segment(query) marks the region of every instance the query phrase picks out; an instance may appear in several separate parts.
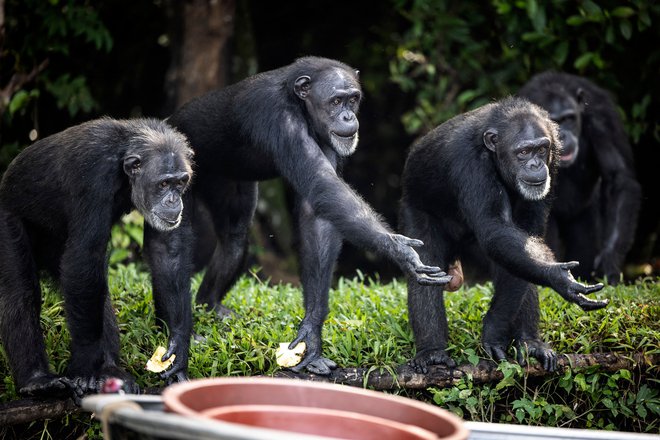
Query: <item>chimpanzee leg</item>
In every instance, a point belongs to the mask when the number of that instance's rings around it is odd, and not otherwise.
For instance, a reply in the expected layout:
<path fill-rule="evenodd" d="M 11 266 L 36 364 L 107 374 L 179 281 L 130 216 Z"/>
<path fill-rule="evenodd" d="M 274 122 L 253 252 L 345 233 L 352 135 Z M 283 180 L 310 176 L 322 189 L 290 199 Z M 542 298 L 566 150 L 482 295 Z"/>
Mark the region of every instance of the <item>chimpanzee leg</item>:
<path fill-rule="evenodd" d="M 416 280 L 408 278 L 408 303 L 409 319 L 414 333 L 417 352 L 415 358 L 408 363 L 418 372 L 426 373 L 430 365 L 444 364 L 450 367 L 454 367 L 455 363 L 446 353 L 448 330 L 443 291 L 442 287 L 421 285 Z M 455 261 L 450 248 L 451 240 L 442 233 L 431 218 L 426 213 L 405 205 L 402 208 L 400 221 L 403 234 L 423 241 L 425 245 L 417 248 L 421 260 L 429 264 L 437 265 L 442 268 L 447 268 L 449 263 Z"/>
<path fill-rule="evenodd" d="M 257 182 L 239 182 L 216 179 L 212 182 L 201 182 L 197 184 L 204 191 L 203 198 L 211 214 L 218 240 L 203 281 L 197 294 L 196 300 L 198 304 L 207 304 L 214 309 L 219 316 L 225 316 L 232 311 L 220 304 L 228 290 L 232 287 L 244 268 L 247 254 L 248 238 L 249 229 L 256 209 L 258 191 Z"/>
<path fill-rule="evenodd" d="M 290 344 L 290 348 L 294 347 L 300 342 L 305 342 L 306 350 L 304 358 L 293 370 L 300 371 L 304 368 L 315 374 L 327 375 L 337 366 L 334 362 L 322 356 L 322 328 L 328 312 L 328 305 L 329 293 L 334 267 L 342 245 L 342 237 L 332 224 L 315 216 L 312 208 L 308 203 L 297 200 L 296 205 L 299 257 L 305 309 L 305 316 L 300 325 L 296 339 Z"/>
<path fill-rule="evenodd" d="M 22 394 L 58 394 L 68 389 L 63 380 L 49 371 L 44 342 L 40 324 L 41 292 L 29 238 L 21 220 L 6 211 L 0 206 L 0 336 L 13 376 L 17 390 Z"/>
<path fill-rule="evenodd" d="M 539 337 L 538 325 L 540 318 L 540 308 L 537 287 L 529 283 L 519 312 L 514 322 L 514 344 L 516 347 L 518 356 L 518 361 L 521 365 L 525 365 L 524 352 L 537 359 L 547 371 L 555 371 L 557 364 L 557 354 Z"/>
<path fill-rule="evenodd" d="M 506 352 L 514 338 L 521 343 L 529 343 L 530 349 L 529 353 L 538 358 L 543 363 L 549 365 L 549 359 L 555 354 L 540 341 L 538 334 L 539 306 L 536 288 L 533 284 L 514 276 L 504 269 L 494 264 L 493 269 L 494 293 L 490 308 L 483 320 L 482 343 L 485 351 L 497 361 L 506 359 Z"/>
<path fill-rule="evenodd" d="M 530 286 L 528 282 L 514 276 L 504 269 L 494 264 L 491 271 L 493 275 L 494 293 L 489 310 L 483 320 L 482 344 L 487 354 L 497 361 L 506 360 L 506 352 L 513 339 L 514 331 L 514 321 L 520 310 L 524 297 L 527 293 Z"/>
<path fill-rule="evenodd" d="M 145 243 L 144 250 L 149 266 L 152 278 L 154 304 L 157 318 L 165 324 L 169 333 L 168 349 L 162 360 L 168 359 L 172 354 L 176 355 L 174 362 L 168 370 L 161 374 L 161 378 L 166 379 L 169 383 L 175 381 L 184 381 L 188 379 L 188 367 L 190 340 L 192 333 L 192 299 L 190 291 L 190 281 L 192 274 L 192 245 L 193 241 L 191 220 L 192 196 L 189 192 L 183 195 L 184 210 L 181 222 L 178 228 L 170 231 L 157 231 L 145 223 Z"/>
<path fill-rule="evenodd" d="M 571 270 L 572 274 L 577 278 L 592 281 L 594 278 L 594 262 L 597 254 L 600 241 L 600 225 L 598 219 L 599 212 L 595 208 L 591 208 L 572 219 L 570 223 L 565 225 L 563 241 L 565 245 L 565 257 L 566 261 L 578 261 L 581 265 Z"/>

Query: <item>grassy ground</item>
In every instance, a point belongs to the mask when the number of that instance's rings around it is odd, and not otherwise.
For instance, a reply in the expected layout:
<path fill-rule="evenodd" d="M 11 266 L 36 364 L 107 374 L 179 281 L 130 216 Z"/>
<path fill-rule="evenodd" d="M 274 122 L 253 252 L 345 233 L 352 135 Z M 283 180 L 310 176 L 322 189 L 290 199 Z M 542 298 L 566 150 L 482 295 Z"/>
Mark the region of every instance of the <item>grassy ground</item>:
<path fill-rule="evenodd" d="M 412 397 L 429 399 L 467 419 L 484 421 L 660 432 L 659 367 L 655 367 L 643 375 L 628 370 L 606 375 L 595 369 L 579 372 L 569 372 L 533 381 L 524 377 L 516 365 L 504 363 L 506 377 L 501 383 L 477 386 L 467 380 L 451 389 L 429 391 Z M 274 354 L 279 342 L 292 341 L 303 314 L 300 289 L 287 285 L 270 285 L 246 274 L 228 295 L 225 304 L 237 312 L 235 316 L 219 321 L 210 312 L 198 307 L 194 311 L 195 331 L 207 339 L 191 346 L 190 377 L 273 374 L 277 369 Z M 405 283 L 399 282 L 384 284 L 358 276 L 351 280 L 340 278 L 330 296 L 330 312 L 324 328 L 324 354 L 343 367 L 394 367 L 414 356 L 413 338 L 407 320 Z M 550 289 L 540 289 L 542 309 L 542 333 L 558 352 L 587 353 L 606 351 L 660 353 L 660 284 L 655 280 L 642 280 L 633 285 L 606 288 L 596 296 L 611 299 L 611 304 L 603 310 L 587 313 L 563 300 Z M 110 272 L 110 289 L 122 333 L 122 361 L 143 388 L 163 386 L 157 375 L 146 371 L 144 365 L 157 345 L 167 345 L 167 338 L 155 325 L 149 276 L 135 265 L 119 266 Z M 449 352 L 458 363 L 473 361 L 482 354 L 479 344 L 481 320 L 489 304 L 493 288 L 489 285 L 479 285 L 446 295 L 450 333 Z M 64 370 L 68 356 L 68 340 L 61 298 L 51 284 L 46 283 L 42 319 L 52 367 L 59 372 Z M 0 373 L 4 376 L 0 401 L 16 398 L 5 360 L 0 357 Z M 99 427 L 86 418 L 59 421 L 88 431 L 92 437 Z M 43 438 L 53 435 L 46 421 Z M 197 277 L 193 282 L 193 292 L 197 289 L 199 281 Z"/>

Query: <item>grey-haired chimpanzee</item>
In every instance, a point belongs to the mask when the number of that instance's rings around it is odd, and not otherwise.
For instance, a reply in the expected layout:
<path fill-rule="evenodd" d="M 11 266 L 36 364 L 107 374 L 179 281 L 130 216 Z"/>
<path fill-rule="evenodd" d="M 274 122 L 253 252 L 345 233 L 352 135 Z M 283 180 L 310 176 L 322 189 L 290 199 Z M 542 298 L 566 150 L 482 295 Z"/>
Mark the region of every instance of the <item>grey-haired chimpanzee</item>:
<path fill-rule="evenodd" d="M 149 245 L 149 236 L 156 234 L 167 236 L 182 223 L 183 195 L 192 177 L 191 163 L 192 153 L 185 137 L 163 122 L 153 119 L 118 120 L 103 118 L 78 125 L 38 141 L 21 152 L 8 167 L 0 184 L 0 335 L 18 391 L 24 394 L 48 394 L 74 392 L 74 398 L 88 392 L 97 392 L 103 380 L 110 376 L 124 379 L 129 390 L 136 390 L 134 380 L 119 367 L 119 333 L 108 292 L 107 277 L 107 249 L 112 225 L 125 213 L 136 208 L 145 218 L 145 247 L 152 265 L 156 311 L 168 326 L 170 333 L 169 349 L 164 358 L 177 354 L 173 365 L 163 378 L 186 380 L 191 327 L 189 279 L 180 279 L 176 266 L 164 266 L 160 260 L 171 253 L 176 260 L 190 258 L 187 243 L 192 243 L 192 237 L 172 236 L 166 250 Z M 59 282 L 64 298 L 67 321 L 71 337 L 71 355 L 65 377 L 60 377 L 50 372 L 40 325 L 41 297 L 38 274 L 39 270 L 46 270 Z"/>
<path fill-rule="evenodd" d="M 295 206 L 305 313 L 292 347 L 303 341 L 307 346 L 304 358 L 295 370 L 305 369 L 318 374 L 328 374 L 336 364 L 322 356 L 321 330 L 328 311 L 328 294 L 334 267 L 343 239 L 386 256 L 394 261 L 418 283 L 444 284 L 452 278 L 438 268 L 423 265 L 413 247 L 423 244 L 418 240 L 392 233 L 371 209 L 341 178 L 341 170 L 345 159 L 355 151 L 358 141 L 358 110 L 362 94 L 356 71 L 341 62 L 317 57 L 304 57 L 287 66 L 258 74 L 235 84 L 193 100 L 174 113 L 168 121 L 187 136 L 196 154 L 196 182 L 193 188 L 195 203 L 204 203 L 211 215 L 217 236 L 217 245 L 197 297 L 197 302 L 219 310 L 224 296 L 239 274 L 245 257 L 248 233 L 257 202 L 257 181 L 282 176 L 295 192 Z"/>
<path fill-rule="evenodd" d="M 483 321 L 482 343 L 487 353 L 497 360 L 505 359 L 508 347 L 513 341 L 520 355 L 523 348 L 540 361 L 546 370 L 555 370 L 557 356 L 540 338 L 538 333 L 539 305 L 537 290 L 533 283 L 551 287 L 567 300 L 576 303 L 585 310 L 603 308 L 608 302 L 591 300 L 582 294 L 599 291 L 603 285 L 587 286 L 576 282 L 570 272 L 578 262 L 557 263 L 542 239 L 549 209 L 548 195 L 553 185 L 559 146 L 557 126 L 543 109 L 520 98 L 508 98 L 455 117 L 437 127 L 413 145 L 407 158 L 402 179 L 403 191 L 399 223 L 403 233 L 423 239 L 425 246 L 419 251 L 422 260 L 445 267 L 461 257 L 461 252 L 474 242 L 490 260 L 495 291 L 490 308 Z M 408 281 L 409 316 L 417 346 L 417 355 L 410 363 L 417 371 L 426 372 L 429 365 L 438 364 L 455 365 L 447 353 L 447 325 L 442 290 Z"/>
<path fill-rule="evenodd" d="M 549 218 L 547 240 L 552 250 L 568 259 L 581 261 L 580 267 L 575 270 L 575 275 L 591 281 L 594 277 L 606 277 L 611 284 L 619 281 L 624 259 L 633 242 L 641 200 L 641 188 L 635 176 L 632 151 L 620 117 L 609 94 L 587 79 L 574 75 L 556 72 L 545 72 L 535 76 L 519 90 L 519 95 L 544 108 L 549 112 L 551 118 L 559 124 L 563 150 L 560 157 L 555 200 Z"/>

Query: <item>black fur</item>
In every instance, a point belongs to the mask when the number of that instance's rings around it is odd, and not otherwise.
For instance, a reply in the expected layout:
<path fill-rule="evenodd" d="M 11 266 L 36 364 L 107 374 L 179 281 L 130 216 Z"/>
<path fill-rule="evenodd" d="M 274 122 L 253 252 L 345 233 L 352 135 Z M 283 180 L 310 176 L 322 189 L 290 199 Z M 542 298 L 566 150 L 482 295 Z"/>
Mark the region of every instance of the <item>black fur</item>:
<path fill-rule="evenodd" d="M 560 126 L 560 136 L 567 151 L 563 156 L 559 172 L 555 200 L 550 216 L 547 236 L 550 247 L 559 255 L 567 259 L 580 261 L 582 265 L 574 271 L 577 276 L 589 280 L 606 276 L 611 284 L 620 280 L 624 259 L 633 242 L 641 200 L 641 188 L 635 177 L 632 150 L 627 138 L 621 119 L 609 94 L 585 78 L 564 73 L 546 72 L 535 76 L 519 91 L 519 95 L 545 108 Z"/>
<path fill-rule="evenodd" d="M 344 238 L 359 246 L 388 256 L 423 283 L 446 283 L 449 278 L 437 268 L 424 266 L 411 246 L 418 246 L 420 242 L 392 233 L 371 209 L 339 176 L 344 157 L 351 154 L 357 143 L 357 114 L 361 93 L 356 71 L 343 63 L 323 58 L 305 57 L 285 67 L 261 73 L 218 91 L 211 92 L 186 104 L 169 118 L 169 122 L 187 135 L 196 154 L 197 176 L 193 191 L 196 203 L 202 203 L 211 214 L 217 236 L 217 245 L 196 300 L 224 314 L 221 301 L 240 273 L 245 259 L 248 232 L 257 202 L 257 181 L 282 176 L 295 192 L 295 208 L 305 309 L 305 315 L 292 346 L 304 341 L 307 347 L 305 357 L 296 369 L 306 368 L 315 373 L 328 374 L 335 363 L 321 356 L 321 330 L 328 311 L 328 294 L 334 265 Z"/>
<path fill-rule="evenodd" d="M 550 251 L 542 241 L 549 205 L 546 195 L 551 188 L 556 170 L 559 145 L 557 127 L 542 109 L 521 99 L 509 98 L 455 117 L 436 128 L 413 145 L 407 159 L 403 175 L 403 192 L 400 215 L 400 225 L 404 234 L 418 237 L 427 244 L 420 250 L 421 259 L 445 268 L 462 256 L 462 252 L 475 243 L 491 261 L 495 292 L 490 309 L 484 319 L 482 341 L 487 353 L 496 359 L 503 359 L 509 345 L 513 340 L 519 349 L 525 348 L 550 371 L 556 367 L 556 355 L 538 336 L 539 303 L 535 283 L 552 287 L 564 297 L 586 309 L 603 307 L 606 303 L 589 300 L 581 294 L 599 290 L 602 286 L 584 286 L 575 282 L 569 271 L 574 263 L 556 263 Z M 409 315 L 417 346 L 417 354 L 411 365 L 421 372 L 426 372 L 429 365 L 443 363 L 449 366 L 455 365 L 445 351 L 447 344 L 447 325 L 442 290 L 408 281 Z M 532 184 L 519 183 L 521 179 Z"/>
<path fill-rule="evenodd" d="M 9 166 L 0 184 L 0 333 L 18 391 L 25 394 L 48 394 L 73 391 L 77 397 L 86 392 L 98 392 L 103 379 L 112 376 L 124 379 L 129 390 L 137 390 L 133 379 L 119 367 L 119 333 L 108 294 L 107 279 L 107 248 L 112 224 L 136 206 L 145 217 L 147 231 L 158 227 L 159 234 L 168 235 L 181 221 L 181 194 L 186 188 L 191 176 L 190 160 L 192 153 L 185 138 L 162 121 L 143 119 L 121 121 L 105 118 L 78 125 L 38 141 L 21 152 Z M 158 267 L 154 271 L 154 294 L 157 310 L 171 331 L 170 349 L 175 346 L 177 356 L 172 374 L 185 379 L 191 325 L 189 278 L 177 281 L 178 274 Z M 65 378 L 58 377 L 49 370 L 39 318 L 41 297 L 38 274 L 44 268 L 60 283 L 71 337 L 71 356 Z M 175 254 L 181 253 L 182 245 L 173 244 Z M 161 257 L 152 255 L 152 261 Z"/>

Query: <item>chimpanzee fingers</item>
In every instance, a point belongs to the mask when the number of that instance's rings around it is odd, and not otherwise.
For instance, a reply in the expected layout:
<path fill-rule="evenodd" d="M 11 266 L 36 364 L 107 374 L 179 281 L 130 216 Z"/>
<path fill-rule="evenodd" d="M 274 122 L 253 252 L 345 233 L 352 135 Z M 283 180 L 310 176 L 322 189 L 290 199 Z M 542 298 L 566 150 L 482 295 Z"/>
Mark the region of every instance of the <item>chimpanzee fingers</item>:
<path fill-rule="evenodd" d="M 416 280 L 420 285 L 437 286 L 443 286 L 451 282 L 453 277 L 451 275 L 447 275 L 443 272 L 439 272 L 441 273 L 433 276 L 424 273 L 415 275 Z"/>
<path fill-rule="evenodd" d="M 168 346 L 168 350 L 166 352 L 161 358 L 161 362 L 164 362 L 168 360 L 172 355 L 176 353 L 178 346 L 178 344 L 175 339 L 171 339 Z"/>
<path fill-rule="evenodd" d="M 404 235 L 398 234 L 393 234 L 391 235 L 392 239 L 401 244 L 412 247 L 419 247 L 424 245 L 423 241 L 416 239 L 411 238 Z"/>
<path fill-rule="evenodd" d="M 337 368 L 337 364 L 333 361 L 329 359 L 322 357 L 313 360 L 306 365 L 306 369 L 310 372 L 314 374 L 322 375 L 326 376 L 330 374 L 332 370 Z"/>
<path fill-rule="evenodd" d="M 602 290 L 604 286 L 602 283 L 598 283 L 594 285 L 582 285 L 583 289 L 582 293 L 585 294 L 589 294 Z"/>
<path fill-rule="evenodd" d="M 415 272 L 419 274 L 431 274 L 441 276 L 445 276 L 446 274 L 440 267 L 434 266 L 428 266 L 421 264 L 420 264 L 415 267 Z"/>
<path fill-rule="evenodd" d="M 609 299 L 599 300 L 593 300 L 586 297 L 580 294 L 580 300 L 576 303 L 585 311 L 591 311 L 601 309 L 607 306 L 609 302 Z"/>
<path fill-rule="evenodd" d="M 300 334 L 289 344 L 288 348 L 289 350 L 293 350 L 299 343 L 304 341 L 306 338 L 306 334 L 302 333 L 304 334 Z"/>
<path fill-rule="evenodd" d="M 507 360 L 505 348 L 500 346 L 487 344 L 483 344 L 483 347 L 487 354 L 496 361 L 500 361 Z"/>
<path fill-rule="evenodd" d="M 575 268 L 579 266 L 579 262 L 577 261 L 569 261 L 571 262 L 567 262 L 559 263 L 560 268 L 566 270 L 570 270 Z"/>
<path fill-rule="evenodd" d="M 161 373 L 160 377 L 169 385 L 173 383 L 185 382 L 189 380 L 187 372 L 182 369 L 172 369 L 165 372 Z"/>
<path fill-rule="evenodd" d="M 168 384 L 175 382 L 183 382 L 188 380 L 188 375 L 185 366 L 175 361 L 170 369 L 160 373 L 160 378 L 167 381 Z"/>

